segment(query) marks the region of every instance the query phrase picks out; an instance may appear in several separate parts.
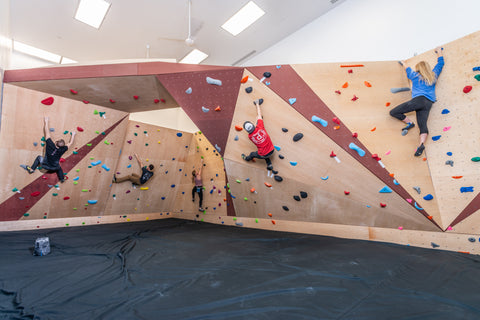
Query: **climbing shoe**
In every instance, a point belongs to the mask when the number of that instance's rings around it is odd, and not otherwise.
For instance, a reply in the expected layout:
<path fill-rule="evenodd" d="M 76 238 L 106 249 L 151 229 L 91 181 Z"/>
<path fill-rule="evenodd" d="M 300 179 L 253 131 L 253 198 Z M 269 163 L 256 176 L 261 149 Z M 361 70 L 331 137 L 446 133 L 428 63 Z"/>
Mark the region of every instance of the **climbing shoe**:
<path fill-rule="evenodd" d="M 244 161 L 246 157 L 245 154 L 242 153 L 241 156 Z"/>
<path fill-rule="evenodd" d="M 402 134 L 401 132 L 402 136 L 403 136 L 407 135 L 409 130 L 414 127 L 415 127 L 415 124 L 413 122 L 409 122 L 406 127 L 405 126 L 402 130 Z"/>
<path fill-rule="evenodd" d="M 117 183 L 116 175 L 114 173 L 112 180 L 113 183 Z"/>
<path fill-rule="evenodd" d="M 422 155 L 425 148 L 425 145 L 424 147 L 423 142 L 417 149 L 414 155 L 417 157 L 421 156 Z"/>
<path fill-rule="evenodd" d="M 24 169 L 30 174 L 34 173 L 34 171 L 30 166 L 26 165 L 22 165 L 24 164 L 20 165 L 20 167 L 22 167 Z"/>
<path fill-rule="evenodd" d="M 204 209 L 200 207 L 198 210 L 201 212 L 205 211 L 204 210 Z"/>
<path fill-rule="evenodd" d="M 271 164 L 267 166 L 267 170 L 273 170 L 273 166 Z"/>

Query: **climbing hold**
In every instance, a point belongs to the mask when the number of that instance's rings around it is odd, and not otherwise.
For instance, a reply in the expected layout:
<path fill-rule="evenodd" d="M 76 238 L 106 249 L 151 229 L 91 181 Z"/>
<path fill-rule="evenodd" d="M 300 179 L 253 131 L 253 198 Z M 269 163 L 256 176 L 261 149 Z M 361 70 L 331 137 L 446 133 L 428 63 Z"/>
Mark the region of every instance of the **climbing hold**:
<path fill-rule="evenodd" d="M 216 112 L 221 111 L 221 107 L 219 106 L 218 105 L 215 109 L 215 111 L 218 111 Z"/>
<path fill-rule="evenodd" d="M 191 94 L 192 93 L 192 89 L 190 86 L 187 90 L 186 88 L 186 92 L 185 90 L 186 94 Z"/>
<path fill-rule="evenodd" d="M 286 211 L 289 211 L 289 208 L 286 206 L 282 206 L 282 209 Z"/>
<path fill-rule="evenodd" d="M 291 105 L 292 105 L 296 102 L 296 98 L 289 98 L 289 100 L 288 100 L 290 104 Z"/>
<path fill-rule="evenodd" d="M 161 101 L 158 99 L 154 99 L 154 103 L 157 104 Z"/>
<path fill-rule="evenodd" d="M 372 86 L 368 81 L 364 81 L 365 86 L 368 87 L 372 87 Z"/>
<path fill-rule="evenodd" d="M 423 197 L 423 199 L 429 201 L 433 199 L 433 195 L 429 194 L 427 194 L 427 195 Z"/>
<path fill-rule="evenodd" d="M 464 176 L 452 176 L 453 179 L 459 179 L 463 177 Z"/>
<path fill-rule="evenodd" d="M 238 141 L 239 140 L 239 136 L 237 134 L 236 136 L 235 134 L 234 141 Z"/>
<path fill-rule="evenodd" d="M 400 87 L 398 88 L 392 88 L 390 89 L 391 93 L 397 93 L 405 91 L 410 91 L 410 88 L 408 87 Z"/>
<path fill-rule="evenodd" d="M 137 99 L 138 101 L 139 97 L 138 95 L 134 95 L 133 97 L 136 101 Z"/>
<path fill-rule="evenodd" d="M 471 161 L 475 162 L 479 162 L 480 161 L 480 157 L 474 157 L 470 159 L 472 160 Z"/>
<path fill-rule="evenodd" d="M 93 166 L 95 166 L 103 162 L 101 160 L 97 160 L 99 161 L 91 162 L 92 167 Z"/>
<path fill-rule="evenodd" d="M 245 88 L 245 90 L 247 93 L 251 93 L 253 90 L 253 88 L 252 87 L 249 87 Z"/>
<path fill-rule="evenodd" d="M 102 166 L 102 167 L 104 170 L 108 172 L 109 170 L 110 172 L 110 168 L 108 168 L 104 163 Z"/>
<path fill-rule="evenodd" d="M 423 208 L 419 207 L 417 203 L 415 202 L 414 204 L 415 208 L 419 210 L 423 210 Z"/>
<path fill-rule="evenodd" d="M 217 79 L 209 78 L 211 77 L 206 77 L 206 82 L 209 84 L 220 86 L 222 85 L 222 81 Z"/>
<path fill-rule="evenodd" d="M 215 145 L 216 150 L 220 153 L 221 152 L 221 148 L 216 144 Z"/>
<path fill-rule="evenodd" d="M 387 107 L 391 105 L 391 103 L 390 102 L 386 102 L 385 106 Z"/>
<path fill-rule="evenodd" d="M 111 103 L 115 103 L 116 101 L 112 99 L 109 99 L 109 100 Z"/>
<path fill-rule="evenodd" d="M 379 189 L 379 193 L 391 193 L 393 192 L 392 189 L 387 186 L 384 186 L 380 191 Z"/>
<path fill-rule="evenodd" d="M 468 93 L 472 90 L 472 86 L 467 85 L 467 86 L 464 87 L 463 90 L 464 93 Z"/>
<path fill-rule="evenodd" d="M 480 74 L 478 74 L 473 77 L 478 81 L 480 81 Z"/>
<path fill-rule="evenodd" d="M 453 230 L 453 229 L 450 225 L 449 227 L 448 225 L 447 230 Z"/>
<path fill-rule="evenodd" d="M 206 108 L 203 106 L 201 107 L 203 112 L 206 113 L 210 111 L 210 109 L 208 108 Z"/>
<path fill-rule="evenodd" d="M 349 195 L 350 193 L 350 191 L 345 190 L 344 193 L 345 195 Z"/>
<path fill-rule="evenodd" d="M 350 143 L 349 146 L 349 148 L 356 151 L 359 155 L 359 156 L 363 157 L 365 155 L 365 151 L 363 150 L 355 144 L 354 143 Z"/>
<path fill-rule="evenodd" d="M 372 154 L 372 158 L 376 160 L 376 161 L 380 161 L 382 159 L 376 154 Z"/>
<path fill-rule="evenodd" d="M 267 81 L 264 83 L 268 86 L 272 83 L 269 82 Z"/>
<path fill-rule="evenodd" d="M 441 137 L 441 135 L 436 135 L 438 136 L 432 136 L 432 140 L 434 141 L 438 141 Z"/>
<path fill-rule="evenodd" d="M 81 101 L 85 104 L 89 104 L 90 102 L 87 100 L 83 100 Z"/>
<path fill-rule="evenodd" d="M 284 159 L 284 156 L 280 154 L 277 156 L 281 159 Z"/>
<path fill-rule="evenodd" d="M 416 191 L 417 191 L 418 194 L 421 194 L 421 190 L 420 187 L 416 186 L 415 186 L 412 188 Z"/>
<path fill-rule="evenodd" d="M 432 248 L 436 248 L 441 246 L 433 242 L 431 242 L 431 243 Z"/>
<path fill-rule="evenodd" d="M 77 127 L 77 131 L 82 132 L 84 131 L 84 129 L 80 127 Z"/>
<path fill-rule="evenodd" d="M 74 90 L 75 89 L 70 89 L 70 92 L 73 94 L 78 94 L 78 91 Z"/>
<path fill-rule="evenodd" d="M 353 139 L 354 138 L 357 138 L 358 136 L 358 132 L 357 134 L 356 132 L 352 134 Z"/>
<path fill-rule="evenodd" d="M 331 158 L 336 157 L 336 154 L 332 151 L 330 155 L 330 157 L 333 157 Z"/>
<path fill-rule="evenodd" d="M 251 188 L 250 191 L 252 193 L 254 193 L 256 191 L 255 188 Z"/>
<path fill-rule="evenodd" d="M 470 237 L 469 236 L 468 241 L 473 243 L 474 242 L 477 240 L 473 237 Z"/>
<path fill-rule="evenodd" d="M 278 151 L 280 151 L 282 149 L 278 146 L 274 146 L 274 148 Z"/>
<path fill-rule="evenodd" d="M 286 128 L 282 128 L 282 131 L 286 133 L 287 131 L 288 133 L 288 129 Z"/>
<path fill-rule="evenodd" d="M 275 175 L 274 178 L 277 182 L 282 182 L 283 180 L 283 178 L 281 176 Z"/>
<path fill-rule="evenodd" d="M 342 88 L 347 88 L 349 84 L 347 83 L 349 82 L 345 82 L 342 86 Z"/>
<path fill-rule="evenodd" d="M 54 101 L 54 98 L 53 97 L 49 97 L 41 101 L 42 104 L 47 105 L 52 105 Z"/>
<path fill-rule="evenodd" d="M 473 189 L 475 188 L 472 186 L 468 187 L 461 187 L 460 190 L 461 193 L 471 192 L 475 191 Z"/>
<path fill-rule="evenodd" d="M 333 122 L 339 125 L 341 124 L 339 119 L 336 117 L 335 116 L 332 120 L 332 122 Z"/>
<path fill-rule="evenodd" d="M 290 163 L 292 166 L 296 166 L 297 164 L 297 162 L 290 161 Z"/>
<path fill-rule="evenodd" d="M 237 184 L 238 183 L 240 183 L 242 182 L 238 179 L 236 179 Z"/>
<path fill-rule="evenodd" d="M 443 128 L 443 130 L 444 132 L 450 130 L 451 128 L 451 126 L 447 126 Z"/>
<path fill-rule="evenodd" d="M 293 196 L 294 200 L 299 201 L 301 200 L 299 196 L 297 195 L 295 195 Z"/>
<path fill-rule="evenodd" d="M 329 176 L 325 176 L 327 177 L 321 177 L 322 180 L 328 180 Z"/>
<path fill-rule="evenodd" d="M 179 133 L 176 133 L 177 137 L 182 137 L 183 134 L 181 132 L 177 132 Z"/>
<path fill-rule="evenodd" d="M 307 192 L 301 191 L 300 190 L 300 194 L 301 198 L 307 198 L 308 196 Z"/>
<path fill-rule="evenodd" d="M 391 152 L 391 150 L 387 150 L 389 151 L 385 152 L 385 155 L 389 155 Z"/>
<path fill-rule="evenodd" d="M 312 122 L 316 122 L 321 124 L 323 127 L 327 127 L 328 123 L 327 121 L 315 115 L 313 115 L 311 119 Z"/>
<path fill-rule="evenodd" d="M 88 202 L 87 200 L 88 204 L 95 204 L 99 201 L 97 200 L 88 200 Z"/>
<path fill-rule="evenodd" d="M 355 94 L 351 100 L 354 101 L 358 100 L 359 99 Z"/>
<path fill-rule="evenodd" d="M 294 135 L 293 140 L 294 142 L 298 141 L 303 138 L 303 134 L 302 133 L 298 133 Z"/>
<path fill-rule="evenodd" d="M 65 200 L 69 200 L 71 198 L 67 196 L 66 196 L 62 199 Z"/>
<path fill-rule="evenodd" d="M 243 129 L 241 126 L 235 125 L 235 130 L 238 131 L 242 131 Z"/>
<path fill-rule="evenodd" d="M 395 179 L 394 178 L 393 183 L 396 185 L 400 185 L 400 183 Z"/>
<path fill-rule="evenodd" d="M 239 226 L 243 226 L 243 222 L 235 222 L 235 225 Z"/>
<path fill-rule="evenodd" d="M 242 84 L 247 82 L 248 80 L 248 75 L 244 77 L 241 79 L 241 82 Z"/>
<path fill-rule="evenodd" d="M 382 208 L 386 207 L 386 204 L 382 203 L 380 203 L 380 205 Z"/>
<path fill-rule="evenodd" d="M 372 127 L 374 128 L 370 129 L 371 132 L 374 132 L 376 129 L 376 127 Z"/>
<path fill-rule="evenodd" d="M 339 90 L 335 90 L 336 95 L 337 94 L 341 94 L 341 91 Z"/>
<path fill-rule="evenodd" d="M 265 186 L 269 188 L 273 187 L 272 186 L 272 185 L 266 182 L 264 182 Z"/>
<path fill-rule="evenodd" d="M 441 113 L 442 114 L 447 114 L 451 112 L 447 109 L 443 109 Z"/>
<path fill-rule="evenodd" d="M 448 160 L 444 163 L 447 165 L 450 165 L 452 168 L 454 164 L 454 161 L 452 160 Z"/>
<path fill-rule="evenodd" d="M 271 73 L 269 72 L 264 72 L 263 74 L 263 78 L 259 81 L 262 82 L 267 78 L 271 77 Z"/>

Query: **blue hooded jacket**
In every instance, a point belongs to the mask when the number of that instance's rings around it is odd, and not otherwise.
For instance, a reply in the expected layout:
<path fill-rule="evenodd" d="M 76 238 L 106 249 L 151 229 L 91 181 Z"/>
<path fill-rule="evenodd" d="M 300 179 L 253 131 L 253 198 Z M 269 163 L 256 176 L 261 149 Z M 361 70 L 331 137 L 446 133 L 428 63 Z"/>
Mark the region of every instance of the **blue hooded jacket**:
<path fill-rule="evenodd" d="M 437 64 L 435 66 L 432 71 L 435 73 L 436 79 L 433 85 L 429 86 L 424 80 L 423 82 L 421 75 L 417 72 L 413 71 L 410 67 L 406 68 L 407 77 L 412 81 L 412 98 L 419 96 L 424 96 L 431 101 L 434 102 L 436 101 L 436 97 L 435 90 L 436 82 L 443 68 L 444 64 L 444 60 L 443 56 L 439 56 L 437 60 Z"/>

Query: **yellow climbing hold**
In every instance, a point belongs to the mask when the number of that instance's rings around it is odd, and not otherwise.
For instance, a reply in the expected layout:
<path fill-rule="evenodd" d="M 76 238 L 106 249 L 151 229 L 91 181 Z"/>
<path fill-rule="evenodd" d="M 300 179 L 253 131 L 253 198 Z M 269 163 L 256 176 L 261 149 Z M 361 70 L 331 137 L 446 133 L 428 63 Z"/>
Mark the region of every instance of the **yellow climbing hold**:
<path fill-rule="evenodd" d="M 158 141 L 158 144 L 162 143 L 160 142 L 162 141 Z"/>
<path fill-rule="evenodd" d="M 141 190 L 147 190 L 150 188 L 148 187 L 140 187 Z"/>

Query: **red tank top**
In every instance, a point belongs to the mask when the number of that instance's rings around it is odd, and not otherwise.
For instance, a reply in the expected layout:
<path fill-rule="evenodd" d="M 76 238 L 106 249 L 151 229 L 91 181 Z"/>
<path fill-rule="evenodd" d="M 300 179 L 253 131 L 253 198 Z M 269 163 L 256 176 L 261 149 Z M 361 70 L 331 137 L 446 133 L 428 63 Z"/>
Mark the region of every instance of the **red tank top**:
<path fill-rule="evenodd" d="M 264 127 L 264 124 L 262 119 L 257 120 L 257 125 L 254 131 L 248 136 L 251 141 L 257 146 L 259 155 L 263 156 L 271 152 L 274 148 L 273 144 L 269 136 Z"/>

